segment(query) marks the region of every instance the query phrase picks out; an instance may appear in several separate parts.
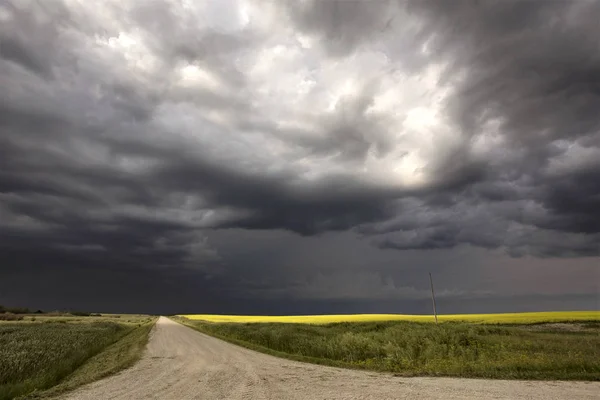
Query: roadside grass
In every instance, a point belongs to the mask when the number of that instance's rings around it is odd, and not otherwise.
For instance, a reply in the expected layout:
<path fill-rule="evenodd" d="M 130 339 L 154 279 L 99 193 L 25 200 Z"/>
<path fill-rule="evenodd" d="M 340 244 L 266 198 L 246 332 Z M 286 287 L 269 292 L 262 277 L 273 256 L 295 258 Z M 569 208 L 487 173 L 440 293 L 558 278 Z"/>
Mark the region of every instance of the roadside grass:
<path fill-rule="evenodd" d="M 374 314 L 323 315 L 277 316 L 218 315 L 204 314 L 196 314 L 194 315 L 180 315 L 188 319 L 219 323 L 291 323 L 314 324 L 323 324 L 345 322 L 370 322 L 393 321 L 435 322 L 433 315 Z M 469 314 L 439 315 L 438 319 L 442 322 L 456 321 L 491 324 L 505 324 L 562 322 L 581 321 L 600 321 L 600 311 L 568 311 L 564 312 L 537 312 L 482 314 Z"/>
<path fill-rule="evenodd" d="M 0 323 L 0 400 L 19 398 L 19 396 L 45 396 L 44 391 L 58 385 L 53 393 L 69 390 L 77 386 L 100 378 L 132 364 L 143 350 L 149 332 L 155 319 L 147 316 L 93 317 L 36 317 L 25 317 L 24 321 Z"/>
<path fill-rule="evenodd" d="M 254 350 L 291 359 L 335 366 L 385 371 L 404 376 L 446 376 L 505 379 L 572 380 L 600 380 L 600 324 L 596 321 L 573 324 L 556 324 L 526 325 L 497 325 L 450 322 L 437 325 L 405 321 L 338 323 L 324 325 L 280 323 L 210 323 L 177 317 L 174 319 L 202 332 Z"/>

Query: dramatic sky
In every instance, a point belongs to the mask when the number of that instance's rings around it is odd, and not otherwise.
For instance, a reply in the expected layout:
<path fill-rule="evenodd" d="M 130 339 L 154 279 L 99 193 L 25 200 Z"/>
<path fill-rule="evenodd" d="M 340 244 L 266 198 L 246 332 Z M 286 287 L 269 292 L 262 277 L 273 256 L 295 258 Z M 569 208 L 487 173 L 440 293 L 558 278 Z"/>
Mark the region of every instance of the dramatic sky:
<path fill-rule="evenodd" d="M 600 1 L 353 1 L 0 0 L 0 303 L 48 309 L 172 313 L 235 313 L 430 312 L 428 271 L 433 273 L 440 312 L 485 312 L 600 308 Z"/>

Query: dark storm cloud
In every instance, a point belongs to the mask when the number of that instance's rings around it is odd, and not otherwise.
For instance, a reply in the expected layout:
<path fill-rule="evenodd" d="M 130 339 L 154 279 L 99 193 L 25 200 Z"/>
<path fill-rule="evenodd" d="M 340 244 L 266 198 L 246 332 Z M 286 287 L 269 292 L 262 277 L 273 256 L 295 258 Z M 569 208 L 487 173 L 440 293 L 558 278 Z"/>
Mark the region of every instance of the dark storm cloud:
<path fill-rule="evenodd" d="M 405 216 L 413 222 L 397 228 L 406 232 L 405 238 L 397 241 L 389 237 L 379 241 L 384 248 L 444 248 L 466 243 L 487 247 L 509 246 L 514 250 L 521 246 L 533 247 L 532 253 L 549 255 L 568 254 L 594 255 L 600 250 L 598 222 L 600 167 L 597 162 L 572 167 L 567 171 L 553 171 L 552 165 L 562 161 L 575 163 L 579 152 L 600 156 L 598 147 L 584 143 L 597 143 L 600 120 L 596 114 L 600 105 L 599 78 L 600 64 L 597 26 L 593 18 L 599 11 L 597 2 L 418 2 L 406 3 L 410 11 L 422 16 L 428 34 L 426 44 L 432 57 L 449 62 L 443 79 L 456 82 L 455 94 L 447 102 L 447 109 L 459 129 L 472 141 L 486 134 L 486 124 L 492 122 L 503 141 L 499 150 L 508 154 L 497 160 L 492 159 L 478 165 L 471 159 L 467 142 L 439 168 L 441 173 L 448 173 L 448 168 L 455 168 L 457 186 L 424 198 L 443 202 L 444 209 L 430 208 L 425 214 L 445 214 L 447 208 L 469 204 L 474 208 L 488 207 L 487 215 L 475 224 L 472 232 L 463 219 L 446 218 L 440 225 L 431 225 L 428 218 L 416 219 L 414 215 Z M 352 26 L 352 17 L 346 26 L 332 24 L 323 8 L 332 10 L 343 6 L 342 2 L 312 2 L 305 15 L 321 14 L 323 20 L 313 19 L 310 26 L 300 21 L 297 27 L 321 31 L 331 28 L 341 33 Z M 510 221 L 541 229 L 514 237 L 506 229 Z M 494 202 L 512 202 L 512 212 L 494 213 Z M 482 231 L 491 218 L 502 230 L 492 236 Z M 516 212 L 526 200 L 535 203 L 536 212 L 529 215 L 527 209 Z M 345 52 L 357 50 L 359 43 L 348 41 Z M 562 233 L 578 234 L 564 246 Z M 480 172 L 491 164 L 495 168 L 492 176 Z M 350 13 L 358 5 L 354 4 L 346 9 Z M 479 201 L 471 203 L 473 192 Z M 573 146 L 581 146 L 568 155 Z M 427 199 L 421 208 L 432 203 Z M 443 176 L 443 182 L 449 182 L 448 176 Z M 360 37 L 368 41 L 368 34 Z M 464 214 L 478 214 L 475 210 Z M 473 180 L 467 177 L 474 172 Z M 340 19 L 343 13 L 335 13 Z"/>
<path fill-rule="evenodd" d="M 183 268 L 233 292 L 320 298 L 330 291 L 340 298 L 358 298 L 381 290 L 384 297 L 421 296 L 421 292 L 385 276 L 380 267 L 367 268 L 368 259 L 344 281 L 337 276 L 350 261 L 341 259 L 324 264 L 312 259 L 297 276 L 284 266 L 298 244 L 287 245 L 285 255 L 266 248 L 252 258 L 229 259 L 221 253 L 248 232 L 293 232 L 305 238 L 336 232 L 349 243 L 361 240 L 374 250 L 370 257 L 391 264 L 390 250 L 448 250 L 470 246 L 520 257 L 562 258 L 599 256 L 600 250 L 600 108 L 600 29 L 594 18 L 600 11 L 598 2 L 510 2 L 462 1 L 366 2 L 328 1 L 275 3 L 207 2 L 186 9 L 180 2 L 158 1 L 91 4 L 4 1 L 0 3 L 0 255 L 12 265 L 31 265 L 44 259 L 72 270 L 75 266 L 137 268 L 168 276 Z M 243 275 L 242 259 L 257 276 Z M 276 272 L 268 259 L 277 259 L 282 268 Z M 360 239 L 347 239 L 348 231 L 358 234 Z M 336 258 L 322 248 L 323 259 Z M 328 247 L 344 254 L 343 245 Z M 228 237 L 214 246 L 212 238 Z M 332 290 L 335 280 L 344 288 Z M 353 287 L 352 278 L 364 284 Z"/>
<path fill-rule="evenodd" d="M 394 16 L 390 11 L 394 11 L 391 2 L 382 1 L 375 5 L 367 2 L 353 1 L 346 2 L 342 1 L 318 1 L 298 2 L 290 1 L 286 3 L 289 8 L 287 11 L 291 20 L 295 22 L 298 29 L 307 33 L 316 34 L 330 53 L 336 56 L 344 56 L 351 52 L 358 46 L 368 41 L 374 36 L 388 28 Z"/>
<path fill-rule="evenodd" d="M 20 23 L 16 24 L 10 23 L 3 23 L 0 29 L 0 57 L 5 60 L 18 64 L 34 74 L 36 74 L 44 78 L 51 78 L 51 70 L 52 66 L 50 61 L 53 51 L 59 50 L 54 42 L 57 32 L 54 24 L 41 24 L 35 23 L 26 9 L 23 9 L 14 4 L 7 2 L 2 6 L 8 11 L 16 16 Z M 64 9 L 58 6 L 56 10 L 44 9 L 43 12 L 48 14 L 60 22 L 64 16 Z"/>

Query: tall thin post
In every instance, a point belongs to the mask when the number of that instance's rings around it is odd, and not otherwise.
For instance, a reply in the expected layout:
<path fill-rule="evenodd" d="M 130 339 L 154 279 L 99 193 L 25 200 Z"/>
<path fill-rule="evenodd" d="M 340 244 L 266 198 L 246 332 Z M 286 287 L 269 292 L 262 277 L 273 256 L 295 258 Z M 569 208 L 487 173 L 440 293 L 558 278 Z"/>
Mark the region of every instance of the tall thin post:
<path fill-rule="evenodd" d="M 436 325 L 438 322 L 436 307 L 436 304 L 434 292 L 434 288 L 433 284 L 432 277 L 431 273 L 429 272 L 430 283 L 432 296 L 433 309 Z"/>

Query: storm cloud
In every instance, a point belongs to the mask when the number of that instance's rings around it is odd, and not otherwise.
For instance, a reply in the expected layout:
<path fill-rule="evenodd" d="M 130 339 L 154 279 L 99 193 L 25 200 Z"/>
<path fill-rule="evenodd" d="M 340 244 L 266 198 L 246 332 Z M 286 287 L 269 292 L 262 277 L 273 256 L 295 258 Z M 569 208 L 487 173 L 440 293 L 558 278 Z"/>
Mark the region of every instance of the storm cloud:
<path fill-rule="evenodd" d="M 297 302 L 313 302 L 305 310 L 373 310 L 375 303 L 403 299 L 408 305 L 428 298 L 422 275 L 431 269 L 441 278 L 440 297 L 450 299 L 500 299 L 512 296 L 583 296 L 580 307 L 597 307 L 600 252 L 600 74 L 600 1 L 427 1 L 235 1 L 193 2 L 160 0 L 120 2 L 2 0 L 0 10 L 0 301 L 59 306 L 79 301 L 97 308 L 119 308 L 100 293 L 69 292 L 68 285 L 91 287 L 93 279 L 114 287 L 121 305 L 132 290 L 138 297 L 131 309 L 235 312 L 234 299 L 250 299 L 258 305 L 240 311 L 303 312 Z M 554 280 L 517 288 L 502 276 L 534 280 L 525 271 L 554 271 Z M 154 287 L 168 291 L 172 308 L 150 301 Z M 53 281 L 61 297 L 43 288 L 47 276 L 61 276 Z M 343 301 L 351 305 L 326 307 Z"/>

